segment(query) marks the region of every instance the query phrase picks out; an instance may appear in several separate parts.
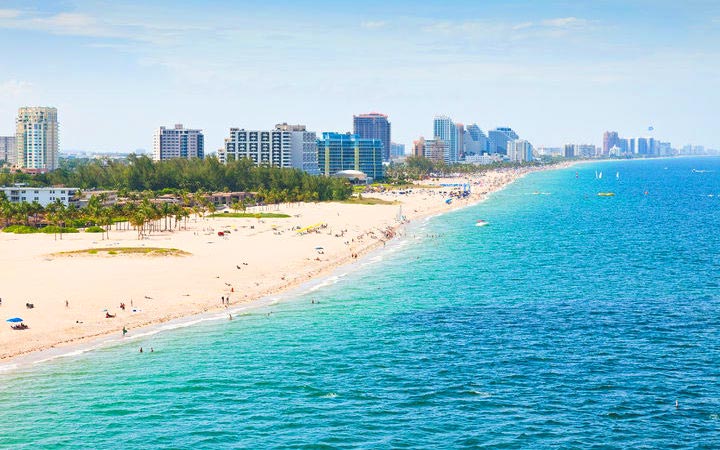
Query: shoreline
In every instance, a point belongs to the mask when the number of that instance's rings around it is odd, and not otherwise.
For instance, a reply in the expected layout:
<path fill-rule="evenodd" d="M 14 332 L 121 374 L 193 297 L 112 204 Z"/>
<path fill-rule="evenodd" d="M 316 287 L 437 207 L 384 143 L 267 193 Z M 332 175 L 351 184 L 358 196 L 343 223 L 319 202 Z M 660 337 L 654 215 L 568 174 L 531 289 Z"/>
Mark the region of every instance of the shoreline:
<path fill-rule="evenodd" d="M 388 239 L 373 239 L 350 250 L 358 256 L 354 259 L 350 254 L 334 255 L 318 268 L 307 270 L 292 278 L 259 290 L 227 307 L 213 306 L 206 301 L 199 307 L 178 310 L 159 316 L 149 317 L 141 321 L 135 321 L 128 336 L 123 337 L 117 328 L 101 330 L 96 333 L 89 333 L 41 343 L 34 347 L 3 353 L 0 359 L 0 373 L 11 371 L 65 357 L 78 355 L 110 345 L 133 341 L 165 331 L 204 322 L 227 319 L 227 315 L 257 309 L 288 297 L 297 295 L 314 287 L 322 285 L 340 271 L 353 271 L 362 264 L 368 264 L 370 256 L 387 248 L 386 243 L 390 242 L 390 249 L 401 242 L 404 231 L 440 215 L 479 204 L 516 181 L 531 173 L 542 171 L 567 169 L 575 165 L 577 161 L 555 165 L 511 170 L 504 169 L 489 171 L 494 176 L 502 176 L 502 182 L 492 186 L 485 192 L 475 194 L 470 198 L 447 205 L 443 202 L 424 202 L 422 211 L 417 209 L 408 214 L 409 220 L 389 227 L 393 235 Z M 370 193 L 366 196 L 387 199 L 391 194 Z M 429 189 L 418 188 L 419 195 L 428 195 Z M 352 205 L 358 208 L 376 208 L 376 205 Z M 365 233 L 374 233 L 374 227 L 364 228 Z M 483 177 L 469 176 L 470 180 L 477 181 Z M 393 204 L 391 208 L 396 208 L 401 205 Z M 342 205 L 336 203 L 324 205 Z M 4 304 L 1 311 L 6 309 Z M 447 182 L 447 178 L 440 181 Z"/>

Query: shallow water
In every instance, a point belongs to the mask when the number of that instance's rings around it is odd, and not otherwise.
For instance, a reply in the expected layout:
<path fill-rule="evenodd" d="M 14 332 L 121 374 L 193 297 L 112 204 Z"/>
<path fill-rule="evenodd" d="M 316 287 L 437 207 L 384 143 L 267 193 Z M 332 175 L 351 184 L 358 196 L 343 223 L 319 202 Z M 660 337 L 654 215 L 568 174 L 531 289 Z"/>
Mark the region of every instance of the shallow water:
<path fill-rule="evenodd" d="M 237 316 L 235 320 L 206 322 L 0 376 L 0 446 L 19 447 L 246 447 L 351 447 L 436 448 L 490 446 L 509 448 L 531 447 L 710 448 L 720 447 L 720 304 L 718 266 L 720 251 L 720 158 L 597 163 L 529 175 L 480 205 L 441 216 L 411 230 L 403 244 L 340 278 L 286 301 Z M 488 227 L 473 226 L 480 217 L 490 222 Z M 600 191 L 617 193 L 614 197 L 597 197 Z M 603 180 L 594 179 L 596 169 L 604 172 Z M 156 350 L 138 354 L 137 346 Z M 693 174 L 692 168 L 712 171 Z"/>

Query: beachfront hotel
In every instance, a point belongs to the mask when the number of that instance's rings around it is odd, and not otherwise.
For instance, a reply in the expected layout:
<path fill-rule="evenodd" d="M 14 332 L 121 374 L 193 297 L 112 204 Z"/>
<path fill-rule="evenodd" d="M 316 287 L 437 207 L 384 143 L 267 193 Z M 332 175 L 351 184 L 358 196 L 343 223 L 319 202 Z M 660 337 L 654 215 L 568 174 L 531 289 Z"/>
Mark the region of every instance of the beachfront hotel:
<path fill-rule="evenodd" d="M 41 172 L 54 170 L 59 166 L 58 147 L 58 132 L 57 109 L 53 107 L 20 107 L 16 120 L 16 134 L 15 139 L 17 160 L 16 164 L 18 168 Z"/>
<path fill-rule="evenodd" d="M 315 132 L 307 131 L 305 125 L 291 125 L 284 123 L 277 124 L 273 130 L 248 130 L 237 128 L 230 128 L 230 137 L 225 139 L 224 148 L 218 150 L 218 158 L 223 163 L 243 159 L 252 160 L 255 165 L 269 166 L 283 168 L 297 168 L 314 175 L 319 175 L 317 156 L 317 141 Z"/>
<path fill-rule="evenodd" d="M 507 154 L 510 160 L 514 162 L 528 162 L 533 160 L 533 147 L 528 141 L 524 140 L 517 139 L 515 140 L 511 140 L 507 142 Z"/>
<path fill-rule="evenodd" d="M 382 153 L 382 142 L 378 139 L 364 139 L 354 134 L 346 133 L 324 132 L 318 142 L 318 160 L 321 174 L 326 176 L 330 176 L 342 171 L 350 170 L 363 172 L 368 178 L 373 180 L 383 178 Z"/>
<path fill-rule="evenodd" d="M 382 141 L 382 155 L 383 161 L 389 161 L 391 157 L 391 124 L 388 120 L 388 116 L 375 112 L 353 116 L 353 133 L 363 139 L 378 139 Z"/>
<path fill-rule="evenodd" d="M 153 141 L 153 159 L 156 161 L 165 160 L 173 158 L 183 158 L 188 159 L 195 158 L 204 159 L 204 136 L 201 129 L 185 129 L 182 124 L 177 124 L 172 128 L 160 127 L 155 131 Z"/>

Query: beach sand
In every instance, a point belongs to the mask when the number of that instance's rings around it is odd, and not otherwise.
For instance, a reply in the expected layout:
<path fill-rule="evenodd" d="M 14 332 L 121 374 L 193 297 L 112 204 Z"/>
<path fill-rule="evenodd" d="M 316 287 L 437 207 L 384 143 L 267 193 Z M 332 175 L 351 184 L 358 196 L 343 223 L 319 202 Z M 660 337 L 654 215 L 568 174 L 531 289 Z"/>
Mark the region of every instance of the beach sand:
<path fill-rule="evenodd" d="M 267 219 L 233 218 L 190 218 L 185 229 L 153 233 L 141 241 L 134 230 L 110 231 L 108 241 L 93 233 L 64 234 L 61 239 L 45 234 L 21 235 L 0 232 L 0 299 L 0 320 L 20 316 L 29 327 L 25 330 L 12 330 L 9 324 L 0 324 L 0 361 L 6 362 L 17 356 L 52 348 L 87 342 L 99 337 L 114 334 L 121 336 L 124 326 L 130 336 L 140 328 L 187 316 L 226 309 L 220 297 L 229 297 L 229 307 L 258 300 L 265 296 L 278 293 L 323 275 L 382 245 L 403 226 L 397 219 L 401 205 L 403 216 L 410 222 L 481 201 L 534 168 L 491 171 L 479 176 L 423 182 L 423 185 L 471 181 L 474 191 L 470 198 L 446 204 L 442 188 L 415 188 L 408 194 L 393 192 L 365 194 L 370 197 L 397 202 L 393 204 L 302 203 L 263 207 L 263 211 L 290 214 L 290 218 Z M 112 255 L 107 254 L 60 256 L 59 252 L 106 247 L 152 247 L 173 248 L 189 252 L 188 256 Z M 327 225 L 315 232 L 300 235 L 295 229 L 319 223 Z M 230 235 L 218 236 L 221 230 L 230 230 Z M 32 303 L 35 308 L 27 309 L 25 303 Z M 106 319 L 106 311 L 116 317 Z"/>

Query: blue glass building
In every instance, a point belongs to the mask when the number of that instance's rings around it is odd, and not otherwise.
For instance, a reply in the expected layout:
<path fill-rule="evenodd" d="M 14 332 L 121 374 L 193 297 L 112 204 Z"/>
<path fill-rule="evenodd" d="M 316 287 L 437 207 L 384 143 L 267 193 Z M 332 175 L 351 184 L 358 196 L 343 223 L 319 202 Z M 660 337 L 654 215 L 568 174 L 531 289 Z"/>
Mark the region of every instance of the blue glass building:
<path fill-rule="evenodd" d="M 378 139 L 363 139 L 354 134 L 347 133 L 323 132 L 322 139 L 318 139 L 318 164 L 322 175 L 329 176 L 344 170 L 354 170 L 363 172 L 369 177 L 375 179 L 383 179 L 383 169 L 382 160 L 383 142 Z"/>

